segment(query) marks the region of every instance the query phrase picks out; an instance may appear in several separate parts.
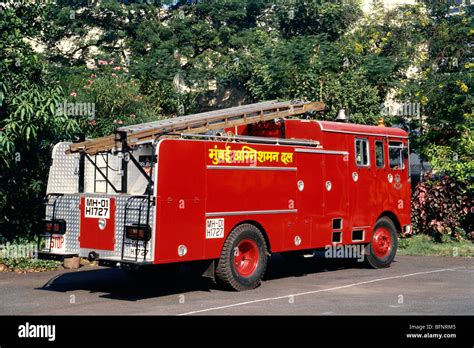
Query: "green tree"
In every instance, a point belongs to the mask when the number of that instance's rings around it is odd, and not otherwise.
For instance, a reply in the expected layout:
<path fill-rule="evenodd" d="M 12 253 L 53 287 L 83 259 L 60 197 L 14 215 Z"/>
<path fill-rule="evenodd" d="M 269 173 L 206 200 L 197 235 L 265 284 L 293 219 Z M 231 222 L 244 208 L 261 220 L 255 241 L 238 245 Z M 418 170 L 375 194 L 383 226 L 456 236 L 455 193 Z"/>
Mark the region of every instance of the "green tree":
<path fill-rule="evenodd" d="M 341 35 L 345 34 L 350 27 L 360 18 L 362 13 L 358 1 L 347 1 L 339 0 L 335 1 L 319 0 L 295 0 L 289 1 L 276 2 L 274 7 L 276 22 L 281 33 L 284 38 L 313 35 L 326 34 L 331 41 L 338 39 Z"/>
<path fill-rule="evenodd" d="M 42 57 L 34 52 L 28 42 L 39 38 L 42 27 L 43 6 L 33 3 L 22 3 L 16 2 L 0 9 L 0 83 L 1 87 L 0 102 L 0 239 L 12 239 L 34 234 L 43 213 L 42 202 L 48 170 L 49 156 L 49 147 L 52 141 L 72 133 L 76 128 L 76 122 L 56 112 L 56 105 L 63 97 L 62 89 L 45 75 L 45 65 Z"/>
<path fill-rule="evenodd" d="M 415 148 L 428 159 L 436 171 L 448 173 L 464 181 L 471 180 L 474 173 L 473 154 L 473 100 L 472 91 L 474 87 L 473 82 L 473 65 L 472 39 L 474 34 L 472 23 L 473 5 L 460 7 L 458 13 L 452 14 L 452 8 L 444 3 L 440 2 L 426 2 L 426 7 L 429 15 L 425 24 L 426 29 L 425 46 L 420 63 L 420 73 L 407 80 L 401 92 L 403 97 L 421 104 L 423 117 L 411 119 L 408 123 L 411 128 L 420 130 L 411 138 Z"/>

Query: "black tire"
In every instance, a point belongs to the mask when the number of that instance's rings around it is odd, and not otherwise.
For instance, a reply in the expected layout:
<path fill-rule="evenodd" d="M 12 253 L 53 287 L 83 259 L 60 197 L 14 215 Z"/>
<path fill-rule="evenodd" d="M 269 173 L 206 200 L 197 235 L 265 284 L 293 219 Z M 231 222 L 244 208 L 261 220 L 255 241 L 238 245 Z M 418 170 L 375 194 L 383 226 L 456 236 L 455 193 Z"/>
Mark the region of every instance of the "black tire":
<path fill-rule="evenodd" d="M 366 246 L 366 259 L 369 266 L 373 268 L 384 268 L 389 267 L 396 254 L 398 245 L 397 230 L 392 220 L 387 217 L 381 217 L 376 223 L 373 230 L 371 242 Z M 382 237 L 391 239 L 386 247 L 383 240 L 379 241 L 381 237 L 380 233 L 382 233 Z M 387 249 L 386 253 L 382 252 Z M 385 244 L 387 244 L 388 240 L 386 240 Z M 379 232 L 384 230 L 385 232 Z"/>
<path fill-rule="evenodd" d="M 266 269 L 267 261 L 267 248 L 265 240 L 260 230 L 256 227 L 250 224 L 243 224 L 238 226 L 230 233 L 225 242 L 215 272 L 216 282 L 224 288 L 239 291 L 248 290 L 258 287 Z M 250 260 L 252 264 L 252 271 L 247 275 L 242 275 L 237 269 L 235 263 L 235 257 L 239 255 L 239 246 L 252 245 L 253 250 L 256 254 L 254 258 Z M 256 260 L 254 263 L 252 260 Z"/>

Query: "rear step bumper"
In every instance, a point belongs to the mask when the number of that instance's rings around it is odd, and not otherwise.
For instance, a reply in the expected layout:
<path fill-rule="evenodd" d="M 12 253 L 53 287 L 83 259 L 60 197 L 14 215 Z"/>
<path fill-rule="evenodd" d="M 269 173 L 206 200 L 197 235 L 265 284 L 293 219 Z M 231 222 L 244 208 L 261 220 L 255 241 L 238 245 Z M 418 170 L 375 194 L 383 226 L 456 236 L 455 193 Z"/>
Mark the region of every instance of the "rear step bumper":
<path fill-rule="evenodd" d="M 126 269 L 137 269 L 142 266 L 146 266 L 153 265 L 153 262 L 150 261 L 140 262 L 125 260 L 121 260 L 99 259 L 98 262 L 99 266 L 112 267 L 118 267 Z M 58 254 L 42 251 L 37 253 L 38 259 L 42 260 L 46 260 L 63 261 L 68 258 L 75 257 L 79 257 L 78 253 L 62 254 Z"/>
<path fill-rule="evenodd" d="M 142 262 L 123 260 L 115 260 L 103 259 L 99 259 L 98 262 L 99 266 L 112 267 L 119 267 L 123 269 L 128 269 L 132 270 L 137 269 L 143 266 L 146 266 L 153 265 L 153 262 L 149 261 L 142 261 Z"/>
<path fill-rule="evenodd" d="M 49 260 L 62 261 L 67 258 L 76 257 L 80 256 L 76 253 L 75 255 L 74 253 L 68 254 L 58 254 L 42 251 L 41 251 L 37 253 L 37 255 L 38 259 L 43 260 Z"/>
<path fill-rule="evenodd" d="M 99 266 L 112 267 L 116 267 L 133 270 L 137 269 L 143 266 L 153 265 L 153 262 L 149 261 L 139 262 L 136 261 L 122 260 L 99 259 L 98 262 Z M 58 254 L 42 251 L 37 253 L 38 259 L 42 260 L 46 260 L 63 261 L 68 258 L 74 257 L 78 257 L 79 255 L 74 253 L 66 254 Z"/>

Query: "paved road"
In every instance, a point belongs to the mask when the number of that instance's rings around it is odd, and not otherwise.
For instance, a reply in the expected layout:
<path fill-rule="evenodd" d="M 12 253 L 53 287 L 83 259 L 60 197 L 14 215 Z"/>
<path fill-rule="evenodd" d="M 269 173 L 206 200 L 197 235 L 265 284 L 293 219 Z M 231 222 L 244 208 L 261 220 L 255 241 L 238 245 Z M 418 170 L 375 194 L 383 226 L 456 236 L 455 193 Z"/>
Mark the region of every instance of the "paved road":
<path fill-rule="evenodd" d="M 175 276 L 139 278 L 132 277 L 121 270 L 89 266 L 73 271 L 60 271 L 28 274 L 0 273 L 0 314 L 30 314 L 34 315 L 79 314 L 93 315 L 100 314 L 158 314 L 233 315 L 252 314 L 275 315 L 333 315 L 366 314 L 395 315 L 402 314 L 457 315 L 474 313 L 474 258 L 455 258 L 398 256 L 390 268 L 379 270 L 366 269 L 356 262 L 307 259 L 298 268 L 286 263 L 276 254 L 270 261 L 266 277 L 261 286 L 254 290 L 240 293 L 220 291 L 210 281 L 183 270 Z"/>

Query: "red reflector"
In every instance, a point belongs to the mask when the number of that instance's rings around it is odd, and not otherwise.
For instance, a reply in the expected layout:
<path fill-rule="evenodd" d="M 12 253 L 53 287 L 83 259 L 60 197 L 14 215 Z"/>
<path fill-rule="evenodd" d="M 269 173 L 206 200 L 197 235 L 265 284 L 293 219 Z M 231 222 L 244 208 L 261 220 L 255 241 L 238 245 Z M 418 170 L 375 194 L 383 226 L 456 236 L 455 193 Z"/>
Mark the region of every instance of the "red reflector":
<path fill-rule="evenodd" d="M 58 234 L 64 234 L 66 231 L 66 224 L 65 220 L 59 220 L 61 219 L 57 220 L 44 220 L 43 223 L 43 231 L 47 233 Z"/>

